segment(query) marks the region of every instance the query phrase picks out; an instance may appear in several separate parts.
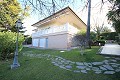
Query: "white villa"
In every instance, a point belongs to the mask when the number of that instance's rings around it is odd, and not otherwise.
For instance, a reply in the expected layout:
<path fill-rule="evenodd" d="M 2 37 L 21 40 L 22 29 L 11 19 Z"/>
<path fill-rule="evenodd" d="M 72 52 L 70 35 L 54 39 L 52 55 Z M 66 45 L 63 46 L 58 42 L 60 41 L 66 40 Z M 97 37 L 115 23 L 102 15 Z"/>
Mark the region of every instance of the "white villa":
<path fill-rule="evenodd" d="M 46 18 L 43 18 L 45 19 L 39 21 L 32 25 L 33 26 L 37 28 L 36 32 L 32 34 L 32 46 L 37 47 L 43 48 L 54 49 L 66 49 L 70 48 L 74 46 L 73 40 L 72 39 L 77 32 L 83 29 L 86 29 L 86 25 L 75 13 L 70 7 L 67 7 L 63 9 Z"/>

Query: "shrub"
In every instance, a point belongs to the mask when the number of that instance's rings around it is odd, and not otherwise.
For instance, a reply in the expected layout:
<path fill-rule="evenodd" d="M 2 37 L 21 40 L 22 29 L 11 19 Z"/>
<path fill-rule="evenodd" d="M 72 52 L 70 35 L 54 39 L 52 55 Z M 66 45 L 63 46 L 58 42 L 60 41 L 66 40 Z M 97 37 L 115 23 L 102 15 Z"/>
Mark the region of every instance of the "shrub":
<path fill-rule="evenodd" d="M 115 32 L 109 32 L 107 33 L 102 33 L 101 36 L 105 38 L 103 39 L 110 40 L 116 40 L 115 36 L 117 36 L 119 35 Z"/>
<path fill-rule="evenodd" d="M 117 43 L 120 45 L 120 42 Z"/>
<path fill-rule="evenodd" d="M 92 41 L 95 41 L 96 39 L 96 33 L 94 32 L 90 32 L 90 37 Z"/>
<path fill-rule="evenodd" d="M 17 39 L 16 35 L 18 34 L 12 32 L 6 31 L 8 32 L 0 32 L 0 58 L 4 60 L 5 59 L 9 57 L 10 57 L 11 53 L 14 53 L 16 46 L 16 37 Z M 22 44 L 24 40 L 24 36 L 21 34 L 19 34 L 18 44 L 19 46 L 19 51 L 23 50 L 22 49 Z"/>
<path fill-rule="evenodd" d="M 100 42 L 100 46 L 104 46 L 105 45 L 105 41 L 103 40 L 97 40 L 99 41 L 95 41 L 99 44 Z"/>
<path fill-rule="evenodd" d="M 29 36 L 26 40 L 27 45 L 28 44 L 32 44 L 32 38 L 30 37 Z"/>

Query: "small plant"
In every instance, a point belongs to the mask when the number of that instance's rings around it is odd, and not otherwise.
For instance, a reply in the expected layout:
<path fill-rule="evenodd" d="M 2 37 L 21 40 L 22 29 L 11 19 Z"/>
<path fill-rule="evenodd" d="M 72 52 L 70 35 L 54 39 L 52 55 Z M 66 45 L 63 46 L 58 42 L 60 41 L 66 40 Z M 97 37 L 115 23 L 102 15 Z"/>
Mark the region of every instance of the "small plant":
<path fill-rule="evenodd" d="M 86 31 L 84 30 L 82 30 L 74 36 L 74 41 L 75 39 L 76 44 L 79 48 L 80 50 L 80 54 L 83 55 L 84 53 L 85 48 L 86 44 Z"/>

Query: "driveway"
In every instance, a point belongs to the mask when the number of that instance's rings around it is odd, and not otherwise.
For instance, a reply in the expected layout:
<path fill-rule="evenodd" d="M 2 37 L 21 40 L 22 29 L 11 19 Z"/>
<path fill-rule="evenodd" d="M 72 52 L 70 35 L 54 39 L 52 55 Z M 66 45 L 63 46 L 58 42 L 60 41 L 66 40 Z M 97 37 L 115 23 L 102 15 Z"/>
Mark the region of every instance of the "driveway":
<path fill-rule="evenodd" d="M 120 56 L 120 45 L 111 43 L 107 44 L 104 45 L 106 46 L 103 46 L 101 51 L 100 54 L 113 55 L 115 55 Z"/>

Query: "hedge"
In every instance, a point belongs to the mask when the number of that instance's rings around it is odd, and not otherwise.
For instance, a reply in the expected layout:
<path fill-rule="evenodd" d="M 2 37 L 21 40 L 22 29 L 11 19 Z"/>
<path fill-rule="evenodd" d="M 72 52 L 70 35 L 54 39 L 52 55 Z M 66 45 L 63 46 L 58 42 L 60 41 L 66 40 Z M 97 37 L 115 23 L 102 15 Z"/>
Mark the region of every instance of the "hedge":
<path fill-rule="evenodd" d="M 9 57 L 11 57 L 9 56 L 13 53 L 14 54 L 16 46 L 16 40 L 17 36 L 15 35 L 18 35 L 14 32 L 10 32 L 8 31 L 6 32 L 0 32 L 0 59 L 4 60 L 5 59 Z M 18 44 L 19 46 L 19 51 L 21 51 L 23 47 L 22 44 L 24 41 L 24 36 L 21 34 L 19 34 Z"/>
<path fill-rule="evenodd" d="M 102 33 L 100 36 L 104 37 L 105 40 L 116 40 L 116 36 L 117 36 L 119 35 L 115 32 L 110 32 L 106 33 Z"/>

